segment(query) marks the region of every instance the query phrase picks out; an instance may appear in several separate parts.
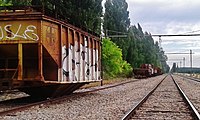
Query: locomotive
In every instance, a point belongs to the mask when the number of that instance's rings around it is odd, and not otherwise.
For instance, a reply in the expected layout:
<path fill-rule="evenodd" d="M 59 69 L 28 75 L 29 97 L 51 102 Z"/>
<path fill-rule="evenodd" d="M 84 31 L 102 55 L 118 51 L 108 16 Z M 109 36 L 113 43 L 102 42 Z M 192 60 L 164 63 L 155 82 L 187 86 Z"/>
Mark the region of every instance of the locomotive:
<path fill-rule="evenodd" d="M 65 21 L 46 15 L 42 8 L 35 8 L 32 6 L 19 8 L 19 7 L 10 6 L 8 7 L 1 7 L 0 12 L 0 91 L 17 89 L 33 96 L 49 96 L 53 97 L 71 93 L 80 87 L 91 82 L 101 81 L 101 41 L 99 35 L 96 34 L 90 31 L 86 31 L 72 25 Z"/>
<path fill-rule="evenodd" d="M 141 63 L 140 68 L 137 68 L 133 69 L 133 73 L 135 78 L 145 78 L 154 76 L 161 75 L 162 74 L 162 70 L 158 67 L 153 66 L 155 65 L 149 64 L 142 64 Z"/>

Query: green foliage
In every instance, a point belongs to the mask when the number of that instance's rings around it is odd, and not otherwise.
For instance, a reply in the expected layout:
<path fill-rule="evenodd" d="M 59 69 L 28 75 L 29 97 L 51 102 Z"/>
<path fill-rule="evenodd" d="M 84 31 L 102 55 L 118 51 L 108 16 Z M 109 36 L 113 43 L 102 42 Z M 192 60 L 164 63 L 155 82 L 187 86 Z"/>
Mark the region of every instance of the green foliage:
<path fill-rule="evenodd" d="M 120 75 L 123 77 L 132 77 L 133 72 L 132 74 L 132 72 L 133 70 L 130 64 L 125 61 L 123 61 L 122 64 L 122 73 Z"/>
<path fill-rule="evenodd" d="M 26 6 L 29 5 L 27 6 L 31 5 L 31 0 L 6 0 L 9 1 L 12 5 L 19 6 Z"/>
<path fill-rule="evenodd" d="M 0 6 L 10 6 L 11 4 L 11 0 L 0 0 Z"/>
<path fill-rule="evenodd" d="M 102 54 L 103 54 L 102 57 L 102 61 L 104 76 L 104 78 L 113 77 L 115 77 L 121 75 L 125 75 L 125 76 L 129 75 L 132 70 L 131 66 L 127 62 L 122 59 L 122 50 L 116 46 L 116 44 L 111 41 L 109 40 L 111 39 L 103 39 Z"/>

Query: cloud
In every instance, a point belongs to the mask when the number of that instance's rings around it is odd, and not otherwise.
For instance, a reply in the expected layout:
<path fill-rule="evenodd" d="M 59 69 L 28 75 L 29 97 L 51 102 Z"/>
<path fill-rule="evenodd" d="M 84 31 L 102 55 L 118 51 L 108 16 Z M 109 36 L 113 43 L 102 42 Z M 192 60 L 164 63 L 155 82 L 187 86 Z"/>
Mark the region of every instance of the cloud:
<path fill-rule="evenodd" d="M 194 1 L 188 0 L 140 0 L 127 0 L 129 7 L 131 22 L 132 24 L 141 23 L 143 27 L 144 26 L 147 31 L 152 32 L 160 32 L 153 27 L 158 27 L 157 29 L 161 29 L 159 27 L 163 28 L 162 29 L 161 32 L 167 32 L 165 31 L 172 32 L 177 32 L 174 30 L 168 31 L 171 26 L 171 29 L 174 25 L 175 27 L 185 25 L 189 26 L 193 25 L 194 26 L 197 22 L 199 25 L 200 19 L 200 13 L 198 12 L 200 9 L 199 5 L 200 1 L 198 0 L 192 0 Z"/>
<path fill-rule="evenodd" d="M 153 0 L 127 0 L 127 1 L 129 5 L 129 11 L 134 14 L 133 12 L 136 11 L 135 13 L 138 14 L 145 16 L 151 16 L 156 17 L 165 16 L 164 18 L 167 18 L 169 16 L 183 16 L 187 15 L 189 13 L 193 13 L 189 15 L 198 15 L 198 11 L 194 12 L 194 10 L 199 10 L 199 6 L 200 2 L 199 0 L 192 0 L 194 1 L 188 0 Z M 142 13 L 152 13 L 148 15 Z M 159 14 L 159 16 L 156 15 Z M 169 15 L 167 16 L 165 15 Z"/>

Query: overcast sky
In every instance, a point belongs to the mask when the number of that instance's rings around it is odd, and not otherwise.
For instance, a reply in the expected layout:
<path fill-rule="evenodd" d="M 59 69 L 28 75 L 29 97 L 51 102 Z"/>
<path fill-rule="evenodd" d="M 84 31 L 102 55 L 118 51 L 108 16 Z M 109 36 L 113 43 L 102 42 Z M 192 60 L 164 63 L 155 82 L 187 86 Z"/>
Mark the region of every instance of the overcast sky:
<path fill-rule="evenodd" d="M 128 11 L 130 12 L 129 15 L 131 22 L 132 25 L 135 25 L 139 22 L 143 29 L 143 31 L 147 31 L 151 33 L 152 34 L 184 34 L 186 33 L 191 34 L 196 33 L 200 33 L 200 0 L 126 0 L 129 6 Z M 167 53 L 174 52 L 189 53 L 190 48 L 195 54 L 193 54 L 193 66 L 198 67 L 200 67 L 200 36 L 197 37 L 161 37 L 162 41 L 161 45 L 166 54 Z M 184 56 L 186 60 L 186 66 L 190 66 L 189 57 L 189 55 L 177 55 L 167 54 L 169 61 L 167 62 L 171 65 L 174 62 L 178 62 L 180 67 L 180 62 L 182 60 L 178 60 L 172 61 L 172 59 L 183 59 Z M 156 42 L 159 38 L 153 38 Z M 198 32 L 189 33 L 192 31 L 196 31 Z M 183 66 L 182 62 L 181 66 Z"/>

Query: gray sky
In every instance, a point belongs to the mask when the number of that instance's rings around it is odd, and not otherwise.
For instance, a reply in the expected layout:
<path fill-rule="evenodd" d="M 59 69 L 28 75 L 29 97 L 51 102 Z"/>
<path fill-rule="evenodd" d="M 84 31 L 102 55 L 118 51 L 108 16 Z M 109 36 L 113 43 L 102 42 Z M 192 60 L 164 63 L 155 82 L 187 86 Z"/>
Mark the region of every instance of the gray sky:
<path fill-rule="evenodd" d="M 126 0 L 129 6 L 128 11 L 130 12 L 129 15 L 131 22 L 132 25 L 136 25 L 139 22 L 143 29 L 143 31 L 147 31 L 151 33 L 152 34 L 186 34 L 184 33 L 192 34 L 191 31 L 198 31 L 192 33 L 200 33 L 200 0 Z M 189 53 L 190 48 L 195 54 L 193 54 L 193 66 L 196 67 L 200 67 L 200 36 L 197 37 L 161 37 L 162 41 L 161 46 L 162 46 L 165 53 L 174 52 L 180 52 Z M 178 62 L 180 67 L 180 61 L 182 60 L 172 61 L 172 59 L 183 59 L 184 56 L 186 60 L 186 66 L 190 66 L 189 57 L 189 55 L 173 55 L 167 54 L 169 60 L 168 62 L 170 66 L 173 62 Z M 156 42 L 159 38 L 153 38 Z M 183 67 L 183 62 L 182 65 Z"/>

